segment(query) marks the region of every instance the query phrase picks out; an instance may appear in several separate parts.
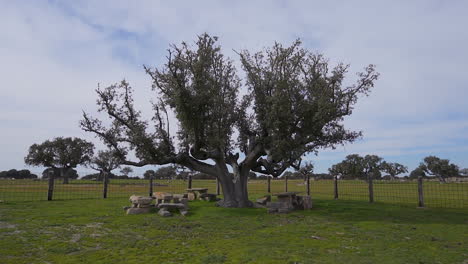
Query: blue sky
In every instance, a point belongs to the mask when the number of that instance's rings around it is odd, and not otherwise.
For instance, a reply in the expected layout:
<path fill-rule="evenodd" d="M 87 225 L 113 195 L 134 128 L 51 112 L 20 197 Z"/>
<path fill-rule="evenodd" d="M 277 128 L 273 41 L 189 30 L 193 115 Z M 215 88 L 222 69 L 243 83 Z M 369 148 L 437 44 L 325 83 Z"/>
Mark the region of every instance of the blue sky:
<path fill-rule="evenodd" d="M 30 145 L 58 136 L 77 136 L 94 141 L 98 147 L 102 147 L 92 136 L 80 130 L 78 126 L 82 110 L 95 113 L 95 89 L 98 83 L 105 86 L 126 78 L 135 89 L 136 101 L 146 116 L 152 115 L 147 98 L 151 97 L 150 80 L 143 72 L 142 65 L 161 66 L 169 44 L 194 40 L 197 34 L 205 32 L 219 36 L 223 51 L 234 60 L 238 59 L 233 50 L 258 50 L 276 41 L 287 44 L 300 37 L 308 49 L 323 53 L 334 63 L 341 61 L 352 64 L 348 82 L 354 81 L 354 73 L 370 63 L 376 64 L 381 77 L 371 95 L 359 102 L 353 115 L 345 121 L 349 128 L 363 131 L 364 139 L 334 150 L 324 150 L 317 156 L 306 157 L 315 163 L 317 172 L 325 172 L 330 165 L 340 161 L 348 154 L 377 154 L 389 161 L 399 162 L 413 169 L 426 155 L 435 155 L 449 159 L 463 168 L 468 166 L 468 49 L 468 36 L 466 32 L 468 5 L 466 1 L 328 1 L 179 1 L 0 1 L 0 70 L 2 79 L 0 113 L 0 170 L 27 168 L 37 172 L 43 169 L 24 166 L 23 159 Z M 80 168 L 83 173 L 89 170 Z"/>

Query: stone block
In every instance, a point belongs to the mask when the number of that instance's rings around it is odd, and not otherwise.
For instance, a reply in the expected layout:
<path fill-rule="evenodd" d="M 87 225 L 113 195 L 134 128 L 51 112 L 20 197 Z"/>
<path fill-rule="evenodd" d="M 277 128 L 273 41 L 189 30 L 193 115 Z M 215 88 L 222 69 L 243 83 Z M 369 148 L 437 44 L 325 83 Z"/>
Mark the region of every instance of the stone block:
<path fill-rule="evenodd" d="M 278 213 L 289 213 L 293 211 L 291 208 L 279 208 L 278 211 Z"/>
<path fill-rule="evenodd" d="M 306 195 L 307 196 L 302 196 L 302 201 L 303 209 L 306 210 L 307 210 L 312 208 L 312 201 L 311 197 Z"/>
<path fill-rule="evenodd" d="M 182 216 L 186 216 L 189 212 L 189 211 L 184 209 L 180 209 L 179 211 Z"/>
<path fill-rule="evenodd" d="M 165 217 L 173 216 L 172 215 L 172 213 L 171 213 L 167 210 L 164 208 L 162 210 L 161 208 L 158 212 L 159 215 Z"/>
<path fill-rule="evenodd" d="M 273 213 L 277 213 L 278 211 L 278 209 L 274 208 L 267 208 L 267 213 L 272 214 Z"/>
<path fill-rule="evenodd" d="M 173 199 L 173 195 L 171 193 L 163 192 L 153 192 L 153 197 L 155 197 L 157 199 L 165 200 L 169 199 L 169 200 Z"/>
<path fill-rule="evenodd" d="M 216 194 L 205 193 L 201 193 L 199 198 L 200 200 L 211 201 L 216 201 Z"/>
<path fill-rule="evenodd" d="M 183 198 L 178 201 L 182 204 L 184 204 L 185 208 L 188 208 L 188 199 L 187 198 Z"/>
<path fill-rule="evenodd" d="M 184 204 L 180 203 L 162 203 L 157 205 L 157 208 L 163 208 L 168 210 L 171 209 L 186 209 L 186 206 Z"/>
<path fill-rule="evenodd" d="M 134 206 L 135 204 L 142 205 L 150 205 L 152 203 L 153 199 L 152 197 L 148 197 L 132 195 L 129 200 Z"/>
<path fill-rule="evenodd" d="M 128 215 L 141 214 L 149 213 L 151 212 L 151 208 L 135 208 L 131 207 L 133 208 L 129 208 L 127 209 L 127 213 Z"/>
<path fill-rule="evenodd" d="M 195 193 L 188 193 L 187 196 L 188 200 L 192 201 L 196 199 L 196 197 Z"/>
<path fill-rule="evenodd" d="M 268 203 L 266 202 L 271 202 L 271 197 L 270 195 L 266 195 L 266 196 L 260 198 L 256 200 L 257 203 L 262 205 L 266 205 Z"/>
<path fill-rule="evenodd" d="M 267 202 L 267 208 L 274 208 L 278 209 L 283 208 L 288 209 L 292 207 L 293 206 L 289 203 L 279 202 Z"/>

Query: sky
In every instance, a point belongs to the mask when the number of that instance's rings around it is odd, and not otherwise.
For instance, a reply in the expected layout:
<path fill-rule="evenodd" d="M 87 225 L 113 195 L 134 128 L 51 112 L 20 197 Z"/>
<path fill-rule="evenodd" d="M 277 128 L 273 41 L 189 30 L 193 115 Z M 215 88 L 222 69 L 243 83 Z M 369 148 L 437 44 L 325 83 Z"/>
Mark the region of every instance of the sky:
<path fill-rule="evenodd" d="M 357 80 L 354 74 L 369 64 L 376 64 L 380 77 L 369 97 L 360 99 L 352 116 L 345 121 L 348 128 L 363 131 L 363 139 L 333 150 L 321 150 L 317 156 L 309 155 L 305 159 L 314 162 L 316 172 L 326 172 L 330 166 L 342 160 L 349 154 L 376 154 L 388 161 L 402 163 L 412 170 L 429 154 L 449 159 L 462 168 L 468 167 L 468 35 L 466 31 L 468 7 L 468 1 L 251 1 L 82 1 L 0 0 L 0 170 L 25 169 L 40 173 L 43 168 L 25 166 L 24 159 L 30 145 L 60 136 L 80 137 L 95 142 L 98 149 L 104 147 L 92 135 L 81 130 L 78 125 L 83 110 L 93 115 L 97 111 L 95 90 L 98 84 L 105 87 L 126 78 L 135 90 L 135 102 L 146 117 L 151 118 L 151 107 L 148 98 L 153 98 L 150 78 L 144 73 L 143 66 L 160 67 L 165 61 L 166 52 L 170 44 L 185 41 L 191 43 L 203 32 L 218 36 L 224 53 L 236 62 L 239 58 L 235 51 L 247 49 L 255 52 L 272 45 L 276 41 L 287 46 L 299 37 L 307 49 L 325 54 L 332 64 L 342 62 L 352 64 L 347 81 Z M 80 175 L 91 171 L 85 168 L 78 168 Z M 141 175 L 146 167 L 135 171 L 134 175 Z"/>

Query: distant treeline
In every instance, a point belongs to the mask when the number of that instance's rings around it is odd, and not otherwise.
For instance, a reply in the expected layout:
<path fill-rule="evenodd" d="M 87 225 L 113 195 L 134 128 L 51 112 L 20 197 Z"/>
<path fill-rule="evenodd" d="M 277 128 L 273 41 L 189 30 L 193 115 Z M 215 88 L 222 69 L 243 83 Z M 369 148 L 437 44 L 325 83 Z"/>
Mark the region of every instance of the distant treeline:
<path fill-rule="evenodd" d="M 21 170 L 11 169 L 12 170 L 5 171 L 1 171 L 0 174 L 0 178 L 11 179 L 36 179 L 39 177 L 35 174 L 32 174 L 29 170 L 23 169 L 25 170 Z"/>

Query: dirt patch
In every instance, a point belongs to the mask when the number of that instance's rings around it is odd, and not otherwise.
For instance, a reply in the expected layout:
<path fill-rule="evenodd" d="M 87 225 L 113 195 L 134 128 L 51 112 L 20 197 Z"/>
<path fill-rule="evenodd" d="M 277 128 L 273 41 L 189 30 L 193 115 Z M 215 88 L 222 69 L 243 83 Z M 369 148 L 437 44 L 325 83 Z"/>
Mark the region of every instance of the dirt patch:
<path fill-rule="evenodd" d="M 0 229 L 12 229 L 16 228 L 16 225 L 5 222 L 0 221 Z"/>
<path fill-rule="evenodd" d="M 77 243 L 81 238 L 81 234 L 73 234 L 71 239 L 70 242 L 75 243 Z"/>

